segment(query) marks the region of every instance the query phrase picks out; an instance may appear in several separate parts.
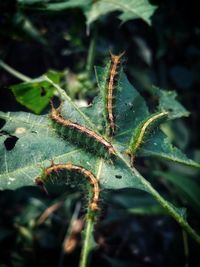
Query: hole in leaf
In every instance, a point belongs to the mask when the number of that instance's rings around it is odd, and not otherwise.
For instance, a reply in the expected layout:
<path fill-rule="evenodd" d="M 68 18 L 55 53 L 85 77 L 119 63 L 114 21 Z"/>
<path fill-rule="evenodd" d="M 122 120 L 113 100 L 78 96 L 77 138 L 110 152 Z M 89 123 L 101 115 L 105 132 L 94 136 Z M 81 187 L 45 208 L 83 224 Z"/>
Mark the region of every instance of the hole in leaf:
<path fill-rule="evenodd" d="M 0 119 L 0 129 L 5 125 L 6 121 L 4 119 Z"/>
<path fill-rule="evenodd" d="M 172 108 L 168 108 L 168 111 L 171 112 L 174 110 Z"/>
<path fill-rule="evenodd" d="M 44 87 L 41 87 L 41 91 L 40 94 L 41 96 L 45 96 L 46 95 L 46 91 L 45 91 Z"/>
<path fill-rule="evenodd" d="M 133 105 L 130 105 L 129 108 L 130 111 L 132 111 L 134 107 Z"/>
<path fill-rule="evenodd" d="M 123 177 L 120 175 L 115 175 L 115 178 L 120 179 Z"/>
<path fill-rule="evenodd" d="M 10 134 L 6 131 L 2 130 L 1 132 L 0 130 L 0 135 L 8 135 Z"/>
<path fill-rule="evenodd" d="M 4 142 L 4 144 L 7 150 L 9 151 L 13 149 L 16 143 L 19 138 L 18 138 L 15 136 L 11 136 L 7 138 Z"/>
<path fill-rule="evenodd" d="M 130 109 L 128 110 L 132 110 L 134 107 L 133 103 L 129 102 L 125 102 L 125 105 Z"/>

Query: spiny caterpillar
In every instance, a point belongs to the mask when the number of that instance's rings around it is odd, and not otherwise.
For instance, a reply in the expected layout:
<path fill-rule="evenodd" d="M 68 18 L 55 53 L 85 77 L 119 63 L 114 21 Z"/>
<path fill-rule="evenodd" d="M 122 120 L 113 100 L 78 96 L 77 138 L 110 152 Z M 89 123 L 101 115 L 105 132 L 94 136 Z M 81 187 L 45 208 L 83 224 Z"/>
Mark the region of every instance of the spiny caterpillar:
<path fill-rule="evenodd" d="M 137 151 L 144 141 L 145 136 L 152 127 L 156 127 L 157 124 L 162 122 L 163 120 L 163 119 L 167 118 L 168 114 L 168 112 L 160 112 L 162 113 L 157 113 L 153 114 L 150 116 L 145 120 L 139 124 L 139 125 L 134 132 L 133 136 L 132 137 L 127 151 L 126 152 L 131 158 L 131 162 L 133 163 Z"/>
<path fill-rule="evenodd" d="M 116 126 L 115 125 L 114 106 L 114 95 L 115 83 L 118 78 L 119 68 L 121 63 L 121 59 L 125 52 L 124 52 L 119 55 L 115 55 L 110 52 L 111 56 L 111 61 L 108 80 L 106 87 L 106 95 L 105 93 L 106 101 L 106 118 L 108 122 L 108 128 L 107 130 L 109 135 L 113 135 L 115 131 Z"/>
<path fill-rule="evenodd" d="M 49 167 L 45 168 L 43 174 L 35 179 L 36 184 L 39 185 L 43 185 L 47 180 L 51 175 L 59 172 L 65 170 L 73 174 L 74 172 L 74 174 L 78 173 L 82 175 L 88 180 L 90 184 L 93 188 L 92 193 L 93 191 L 93 193 L 90 204 L 89 206 L 92 211 L 96 211 L 99 210 L 98 203 L 99 202 L 100 188 L 99 183 L 96 177 L 88 170 L 87 170 L 83 167 L 69 163 L 63 164 L 55 164 L 51 163 L 53 164 Z"/>
<path fill-rule="evenodd" d="M 107 157 L 107 155 L 111 156 L 116 154 L 114 147 L 105 139 L 100 135 L 93 131 L 68 119 L 63 118 L 61 114 L 60 113 L 60 107 L 56 110 L 51 102 L 52 109 L 50 115 L 51 119 L 58 125 L 56 126 L 64 126 L 58 131 L 61 133 L 72 142 L 77 143 L 79 142 L 80 144 L 84 143 L 85 146 L 90 150 L 95 150 L 95 152 L 102 156 Z"/>

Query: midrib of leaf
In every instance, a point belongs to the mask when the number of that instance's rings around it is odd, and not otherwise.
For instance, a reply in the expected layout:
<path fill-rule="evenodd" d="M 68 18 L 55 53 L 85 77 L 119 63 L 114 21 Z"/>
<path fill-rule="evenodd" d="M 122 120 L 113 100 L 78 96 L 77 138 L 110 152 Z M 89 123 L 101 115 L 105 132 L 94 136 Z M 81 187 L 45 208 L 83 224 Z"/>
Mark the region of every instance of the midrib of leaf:
<path fill-rule="evenodd" d="M 133 129 L 129 130 L 127 130 L 123 132 L 122 132 L 114 137 L 116 137 L 116 138 L 120 136 L 122 136 L 128 133 L 132 133 L 133 131 Z"/>
<path fill-rule="evenodd" d="M 159 194 L 145 178 L 134 168 L 131 168 L 128 162 L 119 154 L 118 155 L 119 157 L 134 174 L 136 176 L 140 179 L 141 182 L 149 193 L 150 193 L 161 206 L 174 218 L 184 230 L 200 244 L 200 237 L 195 230 L 192 229 L 192 228 L 183 217 L 182 218 L 170 204 Z"/>
<path fill-rule="evenodd" d="M 96 129 L 96 125 L 94 125 L 92 121 L 89 118 L 89 117 L 84 114 L 80 109 L 71 99 L 63 89 L 57 84 L 56 84 L 50 79 L 46 76 L 44 76 L 45 80 L 52 84 L 57 90 L 60 95 L 61 99 L 64 100 L 68 101 L 76 110 L 88 123 L 93 129 Z"/>
<path fill-rule="evenodd" d="M 86 223 L 85 234 L 83 242 L 83 245 L 81 253 L 80 262 L 79 267 L 84 267 L 88 266 L 88 256 L 92 247 L 92 244 L 91 246 L 93 236 L 92 234 L 94 227 L 95 221 L 93 215 L 91 215 L 91 212 L 89 208 L 88 211 L 86 215 Z M 101 172 L 103 164 L 103 160 L 102 158 L 98 160 L 97 159 L 96 168 L 96 176 L 97 180 L 100 180 Z"/>
<path fill-rule="evenodd" d="M 113 0 L 105 1 L 107 0 L 102 0 L 99 2 L 109 3 L 110 5 L 110 3 L 115 5 L 119 7 L 120 10 L 120 7 L 123 11 L 126 10 L 129 12 L 133 13 L 135 16 L 135 13 L 138 17 L 142 17 L 145 21 L 147 21 L 145 17 L 140 14 L 142 13 L 137 13 L 139 12 L 135 9 L 133 8 L 129 8 L 131 7 L 125 4 L 120 3 L 117 1 Z"/>
<path fill-rule="evenodd" d="M 100 176 L 103 164 L 103 159 L 102 158 L 98 161 L 97 159 L 97 173 L 96 177 L 99 181 L 100 180 Z"/>
<path fill-rule="evenodd" d="M 23 172 L 27 170 L 28 169 L 35 168 L 35 167 L 37 163 L 29 165 L 25 165 L 27 166 L 22 168 L 17 168 L 15 171 L 7 172 L 6 171 L 6 175 L 10 176 L 13 175 L 14 175 L 19 172 Z M 77 149 L 72 151 L 71 151 L 67 153 L 54 157 L 54 160 L 58 160 L 63 158 L 67 156 L 78 152 L 82 150 L 83 149 Z M 50 161 L 50 159 L 46 160 L 48 159 L 44 160 L 40 162 L 41 166 L 46 163 Z M 3 174 L 0 174 L 0 177 L 5 175 L 5 174 L 5 173 L 1 173 Z"/>

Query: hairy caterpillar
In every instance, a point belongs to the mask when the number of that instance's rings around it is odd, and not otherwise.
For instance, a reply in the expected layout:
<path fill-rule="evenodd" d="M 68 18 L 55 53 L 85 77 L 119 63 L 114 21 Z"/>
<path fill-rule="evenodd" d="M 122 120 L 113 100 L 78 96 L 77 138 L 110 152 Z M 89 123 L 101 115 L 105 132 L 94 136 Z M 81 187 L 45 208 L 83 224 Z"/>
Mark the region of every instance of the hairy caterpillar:
<path fill-rule="evenodd" d="M 107 154 L 111 156 L 116 154 L 114 147 L 105 139 L 100 135 L 93 131 L 79 124 L 67 119 L 64 119 L 60 113 L 60 108 L 56 109 L 54 107 L 52 103 L 51 102 L 52 109 L 50 115 L 51 119 L 57 124 L 64 127 L 59 131 L 64 133 L 62 134 L 65 136 L 73 142 L 76 143 L 80 140 L 79 139 L 80 137 L 83 143 L 84 141 L 84 145 L 90 150 L 94 150 L 102 156 L 107 156 Z M 82 136 L 77 136 L 80 135 Z"/>
<path fill-rule="evenodd" d="M 113 135 L 115 131 L 116 126 L 115 125 L 114 106 L 114 95 L 115 83 L 118 77 L 119 69 L 121 63 L 121 59 L 124 54 L 124 52 L 118 55 L 115 55 L 111 53 L 111 61 L 108 80 L 106 87 L 106 118 L 108 122 L 108 128 L 107 130 L 109 135 Z"/>
<path fill-rule="evenodd" d="M 84 176 L 89 182 L 91 186 L 92 187 L 93 187 L 92 191 L 93 193 L 90 204 L 89 206 L 92 211 L 96 211 L 99 210 L 98 203 L 99 202 L 100 188 L 99 183 L 96 177 L 88 170 L 87 170 L 83 167 L 69 163 L 63 164 L 55 164 L 51 163 L 53 164 L 49 167 L 45 168 L 43 174 L 39 177 L 36 178 L 35 181 L 37 185 L 43 185 L 47 179 L 49 177 L 53 174 L 65 170 L 71 173 L 75 173 L 74 174 L 78 173 Z"/>
<path fill-rule="evenodd" d="M 134 133 L 132 137 L 127 151 L 126 152 L 131 158 L 131 162 L 133 163 L 137 151 L 142 144 L 147 133 L 151 128 L 156 126 L 156 124 L 160 123 L 164 120 L 163 119 L 167 118 L 168 114 L 168 112 L 163 112 L 159 113 L 156 113 L 150 116 L 145 120 L 139 124 L 139 125 L 134 132 Z"/>

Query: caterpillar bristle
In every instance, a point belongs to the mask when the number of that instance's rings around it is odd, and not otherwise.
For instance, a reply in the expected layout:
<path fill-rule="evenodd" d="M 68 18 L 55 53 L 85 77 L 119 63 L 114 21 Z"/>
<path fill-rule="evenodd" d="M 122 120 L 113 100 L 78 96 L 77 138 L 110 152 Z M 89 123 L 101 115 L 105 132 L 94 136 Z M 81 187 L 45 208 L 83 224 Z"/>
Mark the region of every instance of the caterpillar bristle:
<path fill-rule="evenodd" d="M 165 119 L 167 118 L 168 114 L 168 112 L 162 111 L 164 112 L 156 113 L 151 115 L 146 119 L 140 123 L 138 127 L 134 130 L 134 133 L 131 139 L 128 149 L 126 150 L 126 154 L 128 154 L 130 156 L 131 162 L 134 162 L 135 158 L 135 156 L 140 146 L 146 142 L 147 138 L 147 134 L 150 130 L 151 129 L 156 127 L 158 123 L 160 123 Z"/>
<path fill-rule="evenodd" d="M 99 183 L 97 179 L 93 174 L 92 172 L 88 170 L 83 167 L 78 165 L 73 165 L 71 162 L 64 164 L 58 164 L 50 165 L 49 167 L 45 168 L 45 170 L 42 176 L 35 179 L 35 183 L 38 185 L 43 187 L 46 180 L 47 181 L 49 176 L 50 178 L 52 174 L 55 173 L 57 174 L 60 171 L 67 170 L 65 171 L 74 172 L 83 175 L 88 181 L 90 184 L 92 188 L 92 192 L 93 194 L 90 202 L 89 207 L 92 211 L 96 211 L 99 210 L 98 202 L 99 202 L 100 191 L 100 187 Z"/>
<path fill-rule="evenodd" d="M 96 144 L 99 145 L 104 148 L 104 152 L 99 156 L 105 156 L 105 158 L 107 153 L 111 156 L 117 155 L 116 154 L 114 147 L 102 136 L 94 131 L 93 131 L 86 127 L 72 121 L 68 119 L 63 118 L 59 110 L 54 108 L 53 104 L 51 104 L 52 106 L 52 110 L 50 114 L 50 117 L 56 125 L 55 129 L 71 141 L 74 141 L 77 145 L 77 143 L 84 144 L 84 148 L 85 147 L 91 151 L 93 147 L 95 149 Z M 99 152 L 99 148 L 95 150 L 96 154 L 100 153 Z"/>
<path fill-rule="evenodd" d="M 114 106 L 115 97 L 116 97 L 114 93 L 116 91 L 117 85 L 116 87 L 116 83 L 118 80 L 119 72 L 119 68 L 121 64 L 121 59 L 125 52 L 120 53 L 122 54 L 116 55 L 115 55 L 110 51 L 111 58 L 111 62 L 110 67 L 109 76 L 107 80 L 106 97 L 106 114 L 107 112 L 106 118 L 108 122 L 107 125 L 107 133 L 109 136 L 113 136 L 115 133 L 116 128 L 115 123 L 115 117 L 114 110 L 115 104 Z"/>

